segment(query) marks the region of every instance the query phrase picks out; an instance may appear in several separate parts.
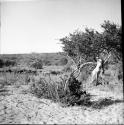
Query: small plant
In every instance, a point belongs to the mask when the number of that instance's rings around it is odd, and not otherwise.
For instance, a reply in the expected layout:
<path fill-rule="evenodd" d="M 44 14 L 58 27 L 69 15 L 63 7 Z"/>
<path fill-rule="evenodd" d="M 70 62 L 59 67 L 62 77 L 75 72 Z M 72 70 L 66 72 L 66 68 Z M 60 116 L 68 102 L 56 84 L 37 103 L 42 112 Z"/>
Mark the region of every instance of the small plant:
<path fill-rule="evenodd" d="M 43 64 L 42 60 L 38 59 L 36 59 L 32 62 L 31 67 L 38 69 L 42 69 L 43 68 Z"/>
<path fill-rule="evenodd" d="M 35 82 L 32 82 L 30 87 L 31 91 L 31 93 L 32 93 L 39 97 L 44 96 L 45 98 L 47 91 L 48 93 L 48 90 L 47 83 L 41 78 L 37 80 L 35 78 Z"/>

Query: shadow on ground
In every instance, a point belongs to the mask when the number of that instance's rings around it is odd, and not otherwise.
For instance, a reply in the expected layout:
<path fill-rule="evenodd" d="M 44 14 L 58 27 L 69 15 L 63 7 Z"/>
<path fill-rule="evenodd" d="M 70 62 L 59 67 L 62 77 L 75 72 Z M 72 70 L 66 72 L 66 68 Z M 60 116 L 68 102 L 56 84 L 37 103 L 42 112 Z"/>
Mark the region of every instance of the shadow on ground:
<path fill-rule="evenodd" d="M 2 96 L 11 95 L 9 93 L 9 89 L 8 91 L 5 87 L 1 88 L 0 89 L 0 96 Z"/>
<path fill-rule="evenodd" d="M 121 99 L 114 100 L 111 98 L 103 98 L 95 101 L 91 101 L 91 95 L 90 95 L 86 98 L 88 99 L 82 100 L 81 99 L 78 103 L 77 101 L 77 105 L 83 106 L 90 107 L 94 109 L 102 109 L 108 106 L 119 103 L 124 103 L 124 100 L 119 100 Z"/>

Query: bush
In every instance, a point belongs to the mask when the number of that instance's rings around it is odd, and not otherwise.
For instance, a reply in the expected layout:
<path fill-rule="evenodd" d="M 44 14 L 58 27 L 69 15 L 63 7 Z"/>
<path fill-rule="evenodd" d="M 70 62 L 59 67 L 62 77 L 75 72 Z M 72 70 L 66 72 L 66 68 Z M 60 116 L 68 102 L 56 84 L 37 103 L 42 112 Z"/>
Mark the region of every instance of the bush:
<path fill-rule="evenodd" d="M 16 61 L 15 60 L 5 59 L 4 60 L 0 59 L 0 68 L 1 68 L 5 66 L 6 67 L 11 66 L 15 66 L 16 65 Z"/>
<path fill-rule="evenodd" d="M 40 97 L 53 100 L 54 101 L 63 103 L 67 105 L 74 105 L 79 103 L 80 101 L 81 96 L 84 95 L 86 95 L 86 92 L 81 91 L 81 83 L 73 77 L 72 76 L 68 79 L 70 80 L 62 78 L 61 81 L 57 82 L 55 82 L 50 79 L 49 83 L 45 78 L 37 78 L 39 79 L 34 78 L 34 81 L 31 83 L 31 87 L 30 88 L 32 93 L 38 97 Z M 85 101 L 86 96 L 84 96 L 83 100 L 84 99 Z"/>
<path fill-rule="evenodd" d="M 32 93 L 39 97 L 43 96 L 44 97 L 49 98 L 48 87 L 46 80 L 45 82 L 44 79 L 41 78 L 37 80 L 35 78 L 35 81 L 31 83 L 31 84 L 30 88 Z"/>
<path fill-rule="evenodd" d="M 68 63 L 68 59 L 64 58 L 63 57 L 60 61 L 60 65 L 66 65 Z"/>
<path fill-rule="evenodd" d="M 42 69 L 43 68 L 43 64 L 42 60 L 34 60 L 36 61 L 32 62 L 31 67 L 35 68 L 36 69 Z"/>
<path fill-rule="evenodd" d="M 17 63 L 15 61 L 11 60 L 6 60 L 5 65 L 6 66 L 13 66 Z"/>
<path fill-rule="evenodd" d="M 45 59 L 44 58 L 43 63 L 44 65 L 49 66 L 51 65 L 51 62 L 49 60 Z"/>

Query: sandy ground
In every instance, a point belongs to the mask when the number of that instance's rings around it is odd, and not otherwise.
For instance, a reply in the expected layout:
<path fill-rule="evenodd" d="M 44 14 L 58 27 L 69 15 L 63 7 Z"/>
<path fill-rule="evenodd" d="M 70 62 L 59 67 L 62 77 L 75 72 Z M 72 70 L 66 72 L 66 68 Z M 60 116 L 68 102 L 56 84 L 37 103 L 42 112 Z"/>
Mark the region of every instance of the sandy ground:
<path fill-rule="evenodd" d="M 98 109 L 88 108 L 83 106 L 63 107 L 59 104 L 58 104 L 46 99 L 41 99 L 37 98 L 25 91 L 28 87 L 26 86 L 16 87 L 12 86 L 8 86 L 7 89 L 9 90 L 7 95 L 1 95 L 0 98 L 0 123 L 3 124 L 15 124 L 13 123 L 19 124 L 23 123 L 24 124 L 120 124 L 124 123 L 124 112 L 123 103 L 117 103 L 107 106 L 106 107 L 102 109 Z M 123 99 L 123 94 L 118 95 L 113 93 L 100 91 L 98 89 L 90 90 L 89 91 L 90 94 L 97 95 L 92 98 L 94 100 L 102 99 L 100 98 L 110 97 L 116 100 L 117 99 Z"/>

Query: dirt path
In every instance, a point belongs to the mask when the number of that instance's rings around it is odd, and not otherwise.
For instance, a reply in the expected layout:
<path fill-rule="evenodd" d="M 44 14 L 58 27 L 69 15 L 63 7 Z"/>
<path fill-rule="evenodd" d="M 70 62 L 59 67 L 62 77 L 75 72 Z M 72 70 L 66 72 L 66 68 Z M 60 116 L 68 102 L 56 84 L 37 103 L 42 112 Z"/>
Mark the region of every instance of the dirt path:
<path fill-rule="evenodd" d="M 8 88 L 10 93 L 8 95 L 4 96 L 0 96 L 0 123 L 7 123 L 5 124 L 11 123 L 15 123 L 19 124 L 21 123 L 26 124 L 30 124 L 32 123 L 37 124 L 41 124 L 45 123 L 50 124 L 96 124 L 117 124 L 124 123 L 123 119 L 124 114 L 123 103 L 117 103 L 109 106 L 103 109 L 97 109 L 87 108 L 82 106 L 64 107 L 60 106 L 60 104 L 53 103 L 52 101 L 45 99 L 39 99 L 30 94 L 26 92 L 27 86 L 23 86 L 19 87 L 9 86 Z M 100 93 L 95 90 L 90 93 L 94 94 L 98 93 L 96 97 L 100 98 L 104 98 L 106 94 L 106 97 L 111 96 L 110 94 Z M 113 98 L 115 98 L 114 95 Z"/>

